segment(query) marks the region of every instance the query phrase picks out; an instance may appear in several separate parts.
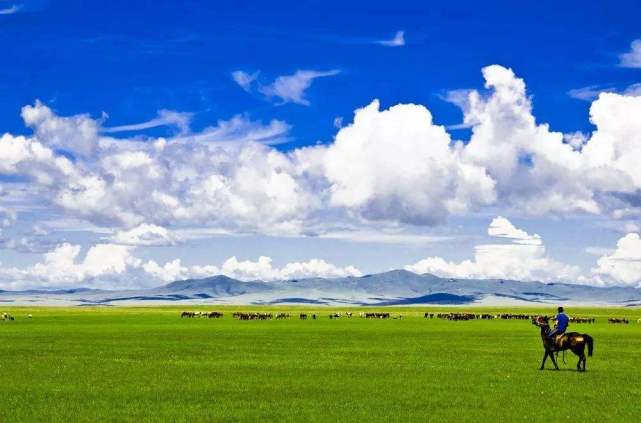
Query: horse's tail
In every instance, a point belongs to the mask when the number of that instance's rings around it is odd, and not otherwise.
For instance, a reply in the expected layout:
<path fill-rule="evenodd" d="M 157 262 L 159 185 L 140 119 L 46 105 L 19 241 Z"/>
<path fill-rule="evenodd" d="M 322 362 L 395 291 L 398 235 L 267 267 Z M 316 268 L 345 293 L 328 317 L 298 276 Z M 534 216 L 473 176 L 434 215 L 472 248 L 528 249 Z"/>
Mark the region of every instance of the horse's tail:
<path fill-rule="evenodd" d="M 585 337 L 588 349 L 588 356 L 592 356 L 593 354 L 593 339 L 592 337 L 588 335 L 584 335 L 584 337 Z"/>

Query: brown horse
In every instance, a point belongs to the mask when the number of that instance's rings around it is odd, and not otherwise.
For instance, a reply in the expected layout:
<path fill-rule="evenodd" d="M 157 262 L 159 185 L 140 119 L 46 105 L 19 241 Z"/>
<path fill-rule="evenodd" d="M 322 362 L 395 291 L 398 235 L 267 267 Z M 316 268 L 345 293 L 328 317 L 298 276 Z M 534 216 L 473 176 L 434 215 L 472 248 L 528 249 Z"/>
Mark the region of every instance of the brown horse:
<path fill-rule="evenodd" d="M 543 370 L 547 357 L 550 357 L 556 369 L 559 370 L 554 353 L 560 351 L 570 350 L 580 358 L 577 364 L 577 371 L 586 371 L 586 363 L 585 348 L 587 345 L 588 356 L 592 356 L 593 350 L 593 338 L 586 334 L 582 334 L 575 332 L 570 332 L 555 336 L 555 339 L 549 338 L 547 334 L 549 333 L 550 329 L 548 316 L 540 316 L 532 319 L 532 323 L 541 328 L 541 336 L 544 348 L 544 354 L 540 369 Z"/>

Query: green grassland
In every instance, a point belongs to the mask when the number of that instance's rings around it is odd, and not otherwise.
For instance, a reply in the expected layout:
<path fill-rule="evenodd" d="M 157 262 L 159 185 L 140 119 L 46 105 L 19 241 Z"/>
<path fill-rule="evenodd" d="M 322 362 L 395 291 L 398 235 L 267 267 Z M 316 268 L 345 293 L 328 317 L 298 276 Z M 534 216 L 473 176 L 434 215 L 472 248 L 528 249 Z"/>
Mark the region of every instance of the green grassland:
<path fill-rule="evenodd" d="M 384 310 L 403 315 L 403 319 L 373 320 L 355 317 L 330 320 L 327 314 L 338 309 L 318 308 L 201 307 L 226 313 L 223 319 L 180 319 L 182 307 L 96 308 L 0 308 L 16 317 L 13 322 L 0 322 L 0 422 L 99 421 L 358 421 L 555 422 L 559 421 L 616 422 L 641 421 L 641 329 L 639 309 L 571 309 L 569 314 L 597 317 L 597 324 L 574 324 L 570 330 L 592 334 L 595 339 L 595 355 L 587 360 L 587 373 L 575 372 L 576 357 L 568 353 L 565 366 L 559 357 L 560 371 L 538 371 L 542 352 L 538 329 L 526 321 L 477 321 L 457 322 L 423 319 L 424 308 L 396 308 Z M 319 320 L 300 321 L 295 313 L 290 320 L 238 321 L 231 318 L 233 310 L 318 312 Z M 499 311 L 552 313 L 552 309 L 459 309 L 455 311 Z M 633 320 L 629 325 L 611 325 L 606 322 L 608 316 L 625 316 Z M 440 313 L 444 308 L 426 308 Z"/>

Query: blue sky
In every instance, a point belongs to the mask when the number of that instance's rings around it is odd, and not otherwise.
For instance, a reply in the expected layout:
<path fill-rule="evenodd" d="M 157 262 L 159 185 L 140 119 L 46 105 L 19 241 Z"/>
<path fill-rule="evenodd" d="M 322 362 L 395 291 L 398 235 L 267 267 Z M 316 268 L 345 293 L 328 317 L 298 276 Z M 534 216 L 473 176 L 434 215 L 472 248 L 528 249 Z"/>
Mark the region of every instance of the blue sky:
<path fill-rule="evenodd" d="M 295 145 L 330 140 L 334 133 L 333 120 L 336 116 L 350 117 L 354 109 L 378 97 L 384 106 L 408 102 L 426 104 L 443 124 L 457 123 L 461 116 L 457 108 L 439 99 L 443 90 L 480 87 L 479 68 L 495 63 L 511 66 L 529 84 L 538 118 L 563 131 L 588 130 L 587 112 L 589 104 L 572 99 L 565 93 L 574 88 L 602 84 L 622 87 L 638 82 L 638 71 L 617 69 L 617 55 L 628 48 L 631 40 L 638 38 L 638 2 L 541 2 L 517 5 L 512 2 L 489 2 L 479 11 L 472 2 L 445 2 L 427 5 L 422 2 L 343 2 L 321 1 L 287 2 L 217 2 L 116 1 L 101 3 L 40 1 L 30 8 L 28 1 L 18 14 L 2 16 L 2 69 L 0 123 L 6 131 L 25 131 L 18 110 L 38 97 L 63 115 L 89 113 L 95 116 L 107 111 L 112 124 L 145 121 L 160 108 L 196 112 L 194 128 L 242 112 L 263 119 L 279 118 L 294 123 Z M 235 69 L 260 70 L 266 79 L 303 69 L 328 69 L 341 68 L 341 77 L 317 82 L 308 95 L 312 106 L 303 108 L 292 105 L 277 107 L 254 96 L 247 96 L 229 79 Z M 391 38 L 399 28 L 407 31 L 407 49 L 382 49 L 371 41 Z M 5 1 L 7 7 L 21 1 Z"/>
<path fill-rule="evenodd" d="M 223 272 L 246 279 L 365 273 L 403 267 L 442 275 L 557 280 L 586 283 L 634 285 L 641 281 L 640 220 L 641 188 L 632 163 L 641 143 L 634 121 L 641 85 L 641 40 L 639 2 L 485 2 L 359 2 L 307 1 L 257 2 L 123 1 L 97 2 L 0 0 L 0 133 L 7 133 L 0 147 L 6 166 L 0 168 L 0 205 L 3 215 L 0 287 L 92 285 L 103 286 L 156 284 L 169 279 Z M 95 255 L 113 255 L 109 264 L 94 264 Z M 47 160 L 36 153 L 35 143 L 52 153 Z M 521 261 L 533 262 L 529 268 L 514 268 Z M 358 125 L 353 113 L 365 109 Z M 400 170 L 387 170 L 390 161 Z"/>

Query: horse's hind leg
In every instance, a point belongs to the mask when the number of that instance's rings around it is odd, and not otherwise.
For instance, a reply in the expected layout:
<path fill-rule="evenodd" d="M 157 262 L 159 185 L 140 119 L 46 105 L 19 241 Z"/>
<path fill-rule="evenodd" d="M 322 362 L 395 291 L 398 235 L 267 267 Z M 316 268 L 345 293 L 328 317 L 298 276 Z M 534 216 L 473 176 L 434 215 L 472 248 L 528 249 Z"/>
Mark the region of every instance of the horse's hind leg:
<path fill-rule="evenodd" d="M 577 364 L 577 371 L 582 372 L 580 371 L 585 371 L 586 355 L 585 357 L 584 346 L 582 345 L 577 348 L 573 349 L 573 351 L 579 358 L 579 360 Z"/>

